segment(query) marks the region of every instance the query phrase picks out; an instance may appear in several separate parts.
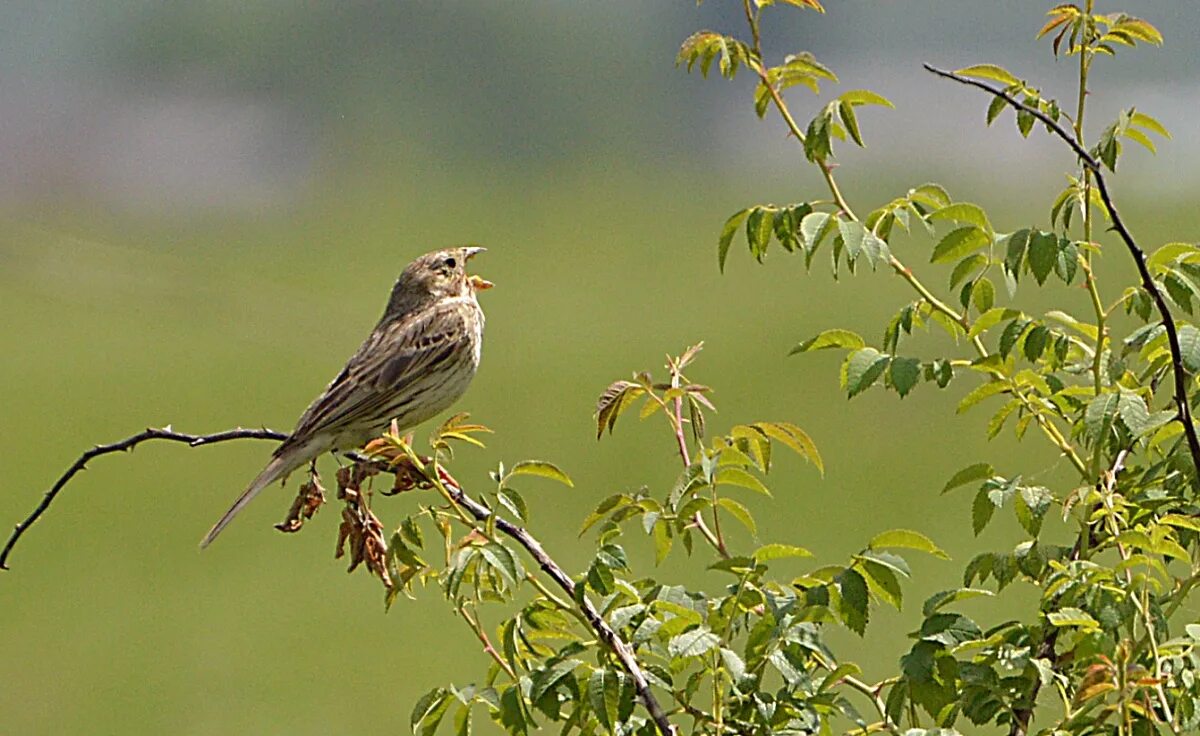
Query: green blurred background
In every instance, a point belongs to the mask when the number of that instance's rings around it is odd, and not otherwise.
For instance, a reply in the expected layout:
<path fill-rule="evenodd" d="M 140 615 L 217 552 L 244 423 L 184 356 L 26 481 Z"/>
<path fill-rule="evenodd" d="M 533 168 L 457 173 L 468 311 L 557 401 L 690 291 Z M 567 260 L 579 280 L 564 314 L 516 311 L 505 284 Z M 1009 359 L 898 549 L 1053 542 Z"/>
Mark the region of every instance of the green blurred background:
<path fill-rule="evenodd" d="M 920 528 L 953 553 L 954 563 L 920 561 L 904 613 L 879 611 L 865 640 L 835 634 L 838 651 L 882 677 L 895 665 L 924 594 L 952 586 L 975 549 L 1009 547 L 1019 536 L 1009 521 L 972 538 L 967 494 L 938 498 L 942 481 L 961 465 L 985 459 L 1067 491 L 1071 476 L 1038 439 L 984 441 L 982 414 L 953 415 L 961 383 L 941 394 L 923 385 L 905 402 L 876 389 L 848 404 L 837 388 L 837 355 L 785 358 L 792 344 L 826 327 L 845 326 L 873 337 L 910 295 L 898 279 L 868 272 L 835 284 L 823 266 L 806 276 L 799 260 L 776 254 L 761 268 L 736 249 L 725 277 L 716 271 L 715 236 L 726 215 L 751 203 L 823 197 L 819 180 L 774 120 L 758 121 L 749 106 L 749 79 L 704 81 L 673 68 L 678 41 L 702 26 L 741 33 L 740 4 L 675 2 L 151 3 L 5 3 L 0 12 L 0 362 L 1 521 L 15 524 L 81 450 L 154 424 L 203 433 L 242 424 L 287 428 L 373 325 L 396 273 L 414 255 L 448 243 L 481 242 L 491 249 L 476 267 L 499 286 L 484 296 L 489 326 L 483 367 L 461 407 L 497 431 L 486 451 L 462 451 L 454 467 L 464 483 L 482 485 L 496 460 L 555 460 L 577 480 L 573 491 L 532 480 L 520 486 L 533 507 L 532 527 L 569 570 L 585 566 L 592 543 L 575 537 L 580 519 L 606 494 L 647 486 L 661 493 L 677 473 L 665 427 L 628 418 L 611 440 L 594 441 L 593 400 L 612 379 L 662 366 L 664 353 L 706 341 L 692 378 L 715 387 L 713 430 L 756 419 L 792 420 L 808 429 L 825 455 L 826 477 L 788 457 L 772 475 L 776 500 L 744 499 L 759 514 L 761 539 L 803 544 L 833 563 L 888 527 Z M 250 441 L 196 450 L 160 444 L 94 462 L 18 548 L 0 582 L 0 732 L 7 733 L 405 733 L 412 702 L 431 686 L 479 678 L 488 661 L 434 588 L 384 614 L 378 583 L 332 559 L 337 514 L 331 506 L 296 537 L 274 532 L 292 496 L 268 491 L 209 552 L 198 554 L 195 542 L 265 461 L 271 446 Z M 808 48 L 842 76 L 841 89 L 868 87 L 893 98 L 899 109 L 862 114 L 868 151 L 842 149 L 840 181 L 860 212 L 931 178 L 989 208 L 1000 230 L 1040 223 L 1072 160 L 1041 134 L 1022 142 L 1008 120 L 985 129 L 982 98 L 918 72 L 921 59 L 952 67 L 983 61 L 1002 63 L 1067 99 L 1074 71 L 1032 40 L 1048 3 L 830 2 L 828 15 L 773 8 L 765 41 L 773 56 Z M 1117 185 L 1127 220 L 1146 244 L 1195 239 L 1200 143 L 1194 116 L 1200 19 L 1186 4 L 1157 0 L 1132 8 L 1164 30 L 1168 45 L 1097 64 L 1093 132 L 1132 103 L 1159 117 L 1176 135 L 1157 158 L 1130 150 Z M 948 273 L 926 265 L 929 242 L 899 242 L 897 252 L 943 290 Z M 1110 298 L 1129 276 L 1125 254 L 1111 250 L 1099 267 Z M 721 578 L 680 562 L 660 572 L 715 588 Z M 1085 304 L 1082 293 L 1046 290 L 1025 305 Z M 1025 610 L 1032 594 L 1016 585 L 994 616 Z M 940 356 L 946 343 L 936 334 L 910 343 L 915 355 Z M 397 520 L 417 498 L 380 502 L 384 521 Z M 797 89 L 792 106 L 805 118 L 818 103 Z"/>

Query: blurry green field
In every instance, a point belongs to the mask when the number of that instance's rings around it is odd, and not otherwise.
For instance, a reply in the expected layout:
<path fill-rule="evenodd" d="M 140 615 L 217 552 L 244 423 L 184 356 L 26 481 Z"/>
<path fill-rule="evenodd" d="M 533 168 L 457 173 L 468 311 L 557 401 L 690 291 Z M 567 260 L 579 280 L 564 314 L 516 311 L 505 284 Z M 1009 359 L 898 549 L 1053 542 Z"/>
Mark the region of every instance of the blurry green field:
<path fill-rule="evenodd" d="M 877 340 L 886 317 L 911 297 L 895 277 L 867 272 L 836 285 L 823 267 L 807 277 L 799 260 L 778 254 L 760 268 L 736 250 L 724 277 L 716 269 L 715 234 L 725 215 L 756 199 L 796 199 L 796 191 L 744 180 L 713 188 L 697 171 L 563 169 L 533 174 L 495 170 L 449 176 L 428 160 L 413 159 L 399 170 L 330 177 L 303 209 L 235 222 L 196 219 L 126 222 L 80 206 L 8 219 L 0 230 L 1 443 L 4 448 L 0 522 L 15 524 L 82 449 L 157 424 L 201 433 L 243 424 L 287 429 L 378 318 L 394 275 L 413 255 L 444 244 L 474 240 L 490 247 L 476 267 L 498 286 L 486 295 L 488 330 L 481 373 L 460 406 L 497 431 L 486 451 L 464 450 L 454 464 L 460 480 L 481 485 L 493 463 L 533 457 L 554 460 L 577 480 L 574 491 L 532 479 L 521 487 L 533 509 L 532 528 L 568 569 L 583 569 L 592 543 L 574 534 L 587 511 L 609 493 L 646 485 L 661 492 L 677 472 L 669 435 L 658 424 L 623 418 L 614 437 L 596 443 L 591 412 L 604 385 L 639 369 L 661 369 L 664 354 L 703 339 L 707 346 L 691 377 L 715 387 L 713 430 L 756 419 L 792 420 L 809 430 L 825 457 L 827 476 L 787 457 L 772 475 L 775 499 L 744 499 L 759 514 L 761 539 L 802 544 L 830 563 L 855 551 L 876 532 L 897 526 L 921 529 L 953 553 L 955 563 L 920 562 L 903 615 L 880 611 L 865 641 L 838 636 L 839 649 L 881 676 L 894 666 L 923 595 L 952 585 L 973 548 L 1010 546 L 1016 525 L 1000 525 L 973 541 L 967 495 L 938 499 L 941 483 L 958 467 L 977 460 L 1013 463 L 1014 441 L 984 442 L 981 415 L 954 416 L 961 383 L 940 395 L 923 385 L 905 402 L 876 390 L 848 403 L 837 388 L 838 355 L 784 357 L 794 343 L 825 327 L 846 326 Z M 378 583 L 332 559 L 337 509 L 328 507 L 299 536 L 283 536 L 270 528 L 287 510 L 290 492 L 267 491 L 211 550 L 197 552 L 199 537 L 261 466 L 271 447 L 246 442 L 202 449 L 147 444 L 132 455 L 101 458 L 68 488 L 49 515 L 26 537 L 0 581 L 0 731 L 7 733 L 403 733 L 418 694 L 446 682 L 464 683 L 485 673 L 488 660 L 434 588 L 384 614 Z M 1030 433 L 1019 468 L 1051 483 L 1065 479 L 1062 466 Z M 1175 224 L 1131 205 L 1125 216 L 1149 240 L 1187 235 Z M 698 561 L 665 568 L 698 588 L 722 583 Z M 408 497 L 378 503 L 384 521 L 397 519 L 419 499 Z M 926 271 L 928 244 L 907 244 L 899 254 Z M 912 343 L 929 357 L 946 342 L 935 334 Z M 1125 273 L 1123 253 L 1106 256 L 1104 273 Z M 1029 594 L 1016 586 L 1005 598 L 1021 606 Z M 934 270 L 928 282 L 944 288 L 946 274 Z"/>

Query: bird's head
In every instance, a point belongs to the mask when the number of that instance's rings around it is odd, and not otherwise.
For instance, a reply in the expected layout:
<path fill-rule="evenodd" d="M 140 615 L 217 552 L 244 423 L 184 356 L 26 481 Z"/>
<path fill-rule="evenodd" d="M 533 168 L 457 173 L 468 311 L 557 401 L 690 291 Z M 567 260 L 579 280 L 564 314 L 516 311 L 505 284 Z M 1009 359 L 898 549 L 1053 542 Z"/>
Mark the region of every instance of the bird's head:
<path fill-rule="evenodd" d="M 467 274 L 467 262 L 473 257 L 487 249 L 477 246 L 463 246 L 430 252 L 415 259 L 404 270 L 394 286 L 388 312 L 407 311 L 417 304 L 432 300 L 473 295 L 477 291 L 491 288 L 493 284 L 478 276 Z"/>

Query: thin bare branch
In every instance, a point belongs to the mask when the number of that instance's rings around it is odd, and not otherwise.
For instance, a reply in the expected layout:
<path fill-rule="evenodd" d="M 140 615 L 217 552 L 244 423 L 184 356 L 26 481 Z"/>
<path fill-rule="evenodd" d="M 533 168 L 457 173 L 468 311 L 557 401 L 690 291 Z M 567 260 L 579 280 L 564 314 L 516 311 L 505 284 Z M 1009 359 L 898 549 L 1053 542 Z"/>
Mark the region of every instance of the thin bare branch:
<path fill-rule="evenodd" d="M 177 432 L 168 426 L 164 428 L 151 428 L 117 442 L 105 445 L 98 445 L 84 452 L 59 478 L 45 494 L 41 502 L 24 521 L 16 525 L 0 555 L 0 570 L 8 570 L 8 559 L 13 548 L 25 532 L 46 512 L 57 496 L 75 475 L 86 468 L 88 462 L 97 457 L 109 454 L 133 450 L 139 444 L 152 440 L 165 440 L 186 444 L 193 447 L 243 439 L 261 439 L 281 441 L 288 436 L 284 433 L 265 428 L 253 429 L 237 428 L 207 435 L 197 435 Z"/>
<path fill-rule="evenodd" d="M 1200 483 L 1200 443 L 1194 425 L 1186 387 L 1186 378 L 1177 328 L 1164 296 L 1155 283 L 1148 267 L 1145 252 L 1136 242 L 1123 220 L 1112 198 L 1100 163 L 1069 133 L 1052 118 L 1041 110 L 1026 104 L 1006 92 L 979 81 L 926 64 L 924 68 L 935 75 L 977 88 L 1003 100 L 1015 108 L 1033 115 L 1072 150 L 1092 173 L 1102 200 L 1108 209 L 1113 228 L 1120 236 L 1136 265 L 1145 291 L 1151 295 L 1166 331 L 1171 355 L 1174 384 L 1174 400 L 1177 410 L 1177 420 L 1182 424 L 1192 459 L 1197 483 Z"/>

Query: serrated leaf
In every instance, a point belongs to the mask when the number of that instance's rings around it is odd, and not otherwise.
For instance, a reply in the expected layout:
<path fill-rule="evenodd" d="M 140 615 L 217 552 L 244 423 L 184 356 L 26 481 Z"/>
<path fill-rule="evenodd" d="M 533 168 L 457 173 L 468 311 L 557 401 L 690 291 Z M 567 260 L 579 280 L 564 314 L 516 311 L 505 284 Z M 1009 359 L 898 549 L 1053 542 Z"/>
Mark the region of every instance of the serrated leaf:
<path fill-rule="evenodd" d="M 748 529 L 752 535 L 757 535 L 757 527 L 752 515 L 746 507 L 733 499 L 726 497 L 717 498 L 717 505 L 724 509 L 728 512 Z"/>
<path fill-rule="evenodd" d="M 950 220 L 978 227 L 990 236 L 994 232 L 991 224 L 984 210 L 976 204 L 965 202 L 950 204 L 933 212 L 928 216 L 932 220 Z"/>
<path fill-rule="evenodd" d="M 931 256 L 931 263 L 945 263 L 957 260 L 987 246 L 990 241 L 986 232 L 980 228 L 973 225 L 968 225 L 951 231 L 939 241 L 935 247 Z"/>
<path fill-rule="evenodd" d="M 1078 608 L 1068 607 L 1057 611 L 1051 612 L 1046 616 L 1052 625 L 1059 627 L 1080 627 L 1086 629 L 1095 629 L 1099 628 L 1099 623 L 1088 613 Z"/>
<path fill-rule="evenodd" d="M 672 638 L 668 643 L 668 652 L 671 657 L 691 657 L 703 655 L 720 643 L 720 637 L 705 626 L 699 625 Z"/>
<path fill-rule="evenodd" d="M 835 577 L 835 581 L 838 587 L 838 613 L 845 625 L 860 636 L 864 634 L 868 618 L 868 588 L 864 577 L 854 569 L 846 568 Z"/>
<path fill-rule="evenodd" d="M 552 479 L 570 487 L 574 487 L 573 482 L 567 474 L 556 465 L 547 461 L 535 460 L 526 460 L 516 463 L 509 471 L 505 479 L 518 475 L 532 475 Z"/>
<path fill-rule="evenodd" d="M 878 105 L 893 108 L 895 107 L 888 99 L 872 91 L 863 89 L 857 89 L 848 91 L 839 96 L 839 100 L 855 105 Z"/>
<path fill-rule="evenodd" d="M 733 240 L 737 232 L 749 214 L 750 209 L 746 208 L 736 213 L 726 220 L 721 232 L 719 239 L 719 270 L 723 272 L 728 252 L 731 246 Z"/>
<path fill-rule="evenodd" d="M 720 469 L 714 477 L 715 484 L 734 485 L 749 489 L 767 496 L 771 496 L 769 489 L 756 477 L 743 469 L 735 466 L 727 466 Z"/>
<path fill-rule="evenodd" d="M 905 548 L 925 552 L 941 559 L 949 560 L 949 556 L 926 536 L 918 532 L 905 529 L 894 529 L 877 534 L 868 545 L 870 549 L 893 548 Z"/>
<path fill-rule="evenodd" d="M 1028 259 L 1029 267 L 1039 285 L 1043 284 L 1051 271 L 1054 267 L 1058 252 L 1059 241 L 1055 234 L 1042 231 L 1033 231 L 1029 239 L 1029 255 Z"/>
<path fill-rule="evenodd" d="M 966 467 L 955 473 L 947 482 L 941 491 L 943 494 L 949 491 L 973 481 L 978 480 L 982 480 L 991 477 L 994 473 L 994 469 L 989 463 L 981 462 Z"/>
<path fill-rule="evenodd" d="M 499 503 L 503 506 L 519 520 L 523 523 L 528 521 L 528 508 L 526 503 L 521 494 L 514 489 L 506 487 L 500 490 L 497 495 Z"/>
<path fill-rule="evenodd" d="M 977 588 L 958 588 L 938 592 L 929 597 L 924 603 L 922 609 L 923 616 L 929 617 L 945 607 L 961 601 L 979 597 L 994 597 L 993 593 L 989 590 Z"/>
<path fill-rule="evenodd" d="M 606 669 L 596 669 L 589 678 L 587 688 L 588 700 L 599 722 L 606 728 L 614 732 L 619 719 L 621 682 L 617 672 Z"/>
<path fill-rule="evenodd" d="M 901 397 L 905 397 L 920 380 L 922 370 L 920 360 L 916 358 L 909 358 L 896 357 L 891 360 L 889 374 L 893 386 Z"/>
<path fill-rule="evenodd" d="M 1183 366 L 1188 373 L 1195 374 L 1200 371 L 1200 330 L 1191 325 L 1182 325 L 1178 331 L 1178 338 Z"/>
<path fill-rule="evenodd" d="M 776 559 L 792 557 L 811 557 L 812 553 L 808 550 L 804 548 L 792 545 L 776 543 L 771 543 L 758 548 L 753 555 L 755 561 L 761 563 Z"/>
<path fill-rule="evenodd" d="M 429 691 L 419 699 L 415 705 L 410 718 L 410 722 L 413 732 L 419 736 L 430 736 L 435 733 L 451 703 L 451 694 L 445 689 L 439 687 Z"/>
<path fill-rule="evenodd" d="M 974 534 L 978 536 L 990 521 L 994 514 L 996 507 L 989 497 L 986 487 L 981 489 L 976 495 L 973 501 L 972 508 L 972 526 Z"/>
<path fill-rule="evenodd" d="M 1020 84 L 1020 80 L 1007 70 L 997 65 L 989 64 L 977 64 L 956 70 L 956 74 L 963 76 L 989 80 L 999 82 L 1006 86 L 1010 86 Z"/>
<path fill-rule="evenodd" d="M 820 473 L 824 472 L 823 461 L 814 443 L 806 432 L 796 425 L 789 422 L 757 422 L 751 426 L 772 439 L 781 443 L 814 464 Z"/>
<path fill-rule="evenodd" d="M 857 395 L 871 386 L 879 377 L 888 366 L 889 358 L 872 347 L 864 347 L 850 354 L 846 359 L 845 386 L 851 398 Z M 1200 340 L 1197 347 L 1200 348 Z"/>
<path fill-rule="evenodd" d="M 801 221 L 800 230 L 802 238 L 802 243 L 806 251 L 810 253 L 814 252 L 821 242 L 836 225 L 838 220 L 825 212 L 814 212 L 805 216 Z"/>
<path fill-rule="evenodd" d="M 1001 381 L 994 381 L 982 384 L 971 391 L 959 402 L 956 412 L 961 414 L 987 398 L 1008 391 L 1008 385 Z"/>
<path fill-rule="evenodd" d="M 894 571 L 888 567 L 869 560 L 863 560 L 861 569 L 871 591 L 875 593 L 878 597 L 899 610 L 901 610 L 903 597 L 902 589 Z"/>
<path fill-rule="evenodd" d="M 842 329 L 831 329 L 822 332 L 798 345 L 790 351 L 789 355 L 831 348 L 845 348 L 853 350 L 859 349 L 865 346 L 864 340 L 857 334 L 851 331 Z"/>
<path fill-rule="evenodd" d="M 1084 416 L 1084 422 L 1090 437 L 1101 439 L 1111 426 L 1116 417 L 1120 399 L 1117 392 L 1101 394 L 1089 401 Z"/>

